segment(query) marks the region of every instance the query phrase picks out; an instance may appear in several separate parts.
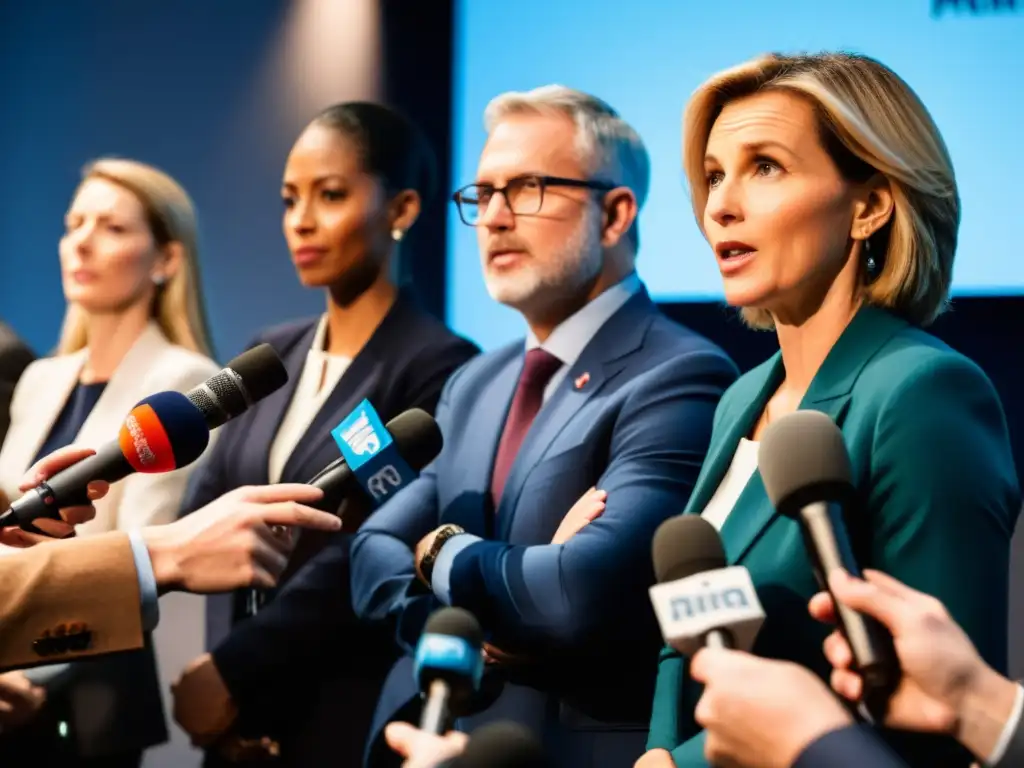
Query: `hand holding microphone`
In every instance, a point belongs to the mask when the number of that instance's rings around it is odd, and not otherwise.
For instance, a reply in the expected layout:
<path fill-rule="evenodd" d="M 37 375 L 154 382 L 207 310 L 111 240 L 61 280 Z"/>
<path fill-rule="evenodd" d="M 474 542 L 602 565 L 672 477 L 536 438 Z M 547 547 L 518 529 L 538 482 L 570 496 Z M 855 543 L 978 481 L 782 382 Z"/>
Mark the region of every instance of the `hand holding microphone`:
<path fill-rule="evenodd" d="M 43 519 L 60 520 L 60 510 L 90 505 L 89 484 L 95 481 L 113 483 L 136 472 L 149 473 L 167 472 L 190 464 L 202 455 L 209 441 L 209 432 L 244 412 L 256 402 L 282 386 L 287 380 L 287 372 L 273 348 L 265 344 L 249 350 L 231 361 L 228 366 L 188 393 L 162 392 L 143 399 L 128 415 L 118 438 L 37 484 L 0 516 L 0 529 L 16 526 L 35 534 L 46 534 L 34 521 Z"/>
<path fill-rule="evenodd" d="M 1019 686 L 999 674 L 982 659 L 970 640 L 937 599 L 917 591 L 885 574 L 868 569 L 861 580 L 838 570 L 830 576 L 830 592 L 819 593 L 810 601 L 810 612 L 817 619 L 831 623 L 836 621 L 836 605 L 843 605 L 878 619 L 892 634 L 903 676 L 890 702 L 885 723 L 890 727 L 916 731 L 944 733 L 954 737 L 984 761 L 991 755 L 1019 696 Z M 851 647 L 840 632 L 836 631 L 825 640 L 825 655 L 833 666 L 832 687 L 843 697 L 856 702 L 861 696 L 863 680 L 854 668 Z"/>
<path fill-rule="evenodd" d="M 0 544 L 20 548 L 70 536 L 75 526 L 92 520 L 96 511 L 91 502 L 105 496 L 109 489 L 109 483 L 102 481 L 92 481 L 87 487 L 88 504 L 60 509 L 58 519 L 40 518 L 35 521 L 42 534 L 29 533 L 17 527 L 0 527 Z M 71 445 L 60 449 L 41 459 L 26 472 L 19 484 L 19 491 L 28 492 L 54 474 L 95 454 L 93 449 Z"/>
<path fill-rule="evenodd" d="M 764 432 L 759 450 L 758 465 L 767 494 L 778 512 L 800 523 L 806 548 L 821 589 L 829 589 L 828 575 L 839 569 L 856 576 L 860 574 L 851 546 L 844 516 L 856 503 L 851 464 L 842 433 L 828 416 L 817 411 L 805 410 L 787 415 L 770 425 Z M 883 722 L 890 697 L 899 683 L 900 671 L 890 635 L 878 621 L 837 602 L 837 623 L 851 650 L 854 667 L 863 680 L 861 703 L 874 721 Z"/>
<path fill-rule="evenodd" d="M 705 756 L 711 765 L 741 765 L 747 768 L 790 768 L 809 745 L 825 734 L 853 723 L 853 717 L 817 675 L 798 664 L 761 658 L 744 652 L 708 647 L 697 652 L 690 665 L 691 677 L 705 686 L 693 716 L 705 730 Z"/>
<path fill-rule="evenodd" d="M 440 452 L 443 445 L 443 438 L 437 423 L 431 415 L 420 409 L 410 409 L 398 415 L 378 431 L 387 435 L 387 442 L 378 440 L 379 450 L 369 457 L 377 466 L 380 472 L 367 473 L 368 464 L 363 455 L 355 455 L 361 462 L 355 469 L 343 454 L 308 481 L 308 485 L 321 491 L 323 495 L 312 505 L 323 511 L 338 514 L 346 500 L 359 495 L 372 496 L 375 503 L 383 503 L 413 480 L 421 469 L 431 462 Z M 265 591 L 255 589 L 247 595 L 247 614 L 254 617 L 264 605 L 269 597 Z M 373 410 L 368 402 L 364 402 L 334 432 L 339 431 L 348 422 Z M 286 531 L 277 531 L 284 538 L 289 535 Z M 365 431 L 359 435 L 367 444 Z"/>
<path fill-rule="evenodd" d="M 649 590 L 666 644 L 691 657 L 690 675 L 706 686 L 694 716 L 706 730 L 705 755 L 712 764 L 772 768 L 788 768 L 808 743 L 827 731 L 851 721 L 851 717 L 819 679 L 798 665 L 762 659 L 749 654 L 765 616 L 748 571 L 740 566 L 728 567 L 723 545 L 715 527 L 698 515 L 686 515 L 666 520 L 656 531 L 652 548 L 655 572 L 659 583 Z M 651 750 L 635 766 L 671 766 L 671 757 L 661 750 Z"/>
<path fill-rule="evenodd" d="M 531 733 L 520 724 L 508 721 L 499 721 L 482 726 L 469 735 L 452 730 L 443 736 L 428 733 L 405 723 L 390 723 L 385 730 L 385 737 L 390 747 L 405 760 L 401 768 L 551 768 L 541 747 Z"/>

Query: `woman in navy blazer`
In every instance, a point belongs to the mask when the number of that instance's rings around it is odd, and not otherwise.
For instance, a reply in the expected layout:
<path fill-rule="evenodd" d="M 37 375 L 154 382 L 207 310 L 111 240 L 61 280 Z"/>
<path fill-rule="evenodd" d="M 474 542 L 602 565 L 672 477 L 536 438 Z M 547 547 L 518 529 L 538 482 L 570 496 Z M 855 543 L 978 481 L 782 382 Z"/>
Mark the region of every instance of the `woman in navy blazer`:
<path fill-rule="evenodd" d="M 409 121 L 386 107 L 368 103 L 344 103 L 326 109 L 303 131 L 288 156 L 282 187 L 284 232 L 301 284 L 324 289 L 328 306 L 322 316 L 266 330 L 256 340 L 274 345 L 289 371 L 289 384 L 224 428 L 219 442 L 185 502 L 186 513 L 237 487 L 275 482 L 307 482 L 341 454 L 329 432 L 366 397 L 385 422 L 411 407 L 433 412 L 447 377 L 479 350 L 416 306 L 414 299 L 396 286 L 391 273 L 401 239 L 417 218 L 423 199 L 432 191 L 434 160 L 425 139 Z M 324 739 L 323 756 L 344 765 L 344 754 L 359 754 L 381 679 L 392 658 L 391 643 L 365 635 L 367 653 L 351 667 L 322 677 L 308 659 L 286 655 L 300 646 L 286 621 L 278 633 L 265 625 L 278 619 L 273 601 L 263 613 L 238 624 L 223 645 L 196 660 L 176 687 L 176 717 L 198 745 L 211 747 L 207 764 L 243 762 L 247 749 L 263 750 L 260 738 L 270 733 L 293 761 L 309 765 L 309 742 Z M 324 546 L 325 538 L 303 535 L 289 564 L 291 574 Z M 338 606 L 333 616 L 351 643 L 367 633 L 346 619 L 349 606 Z M 353 533 L 368 510 L 347 505 L 343 537 Z M 251 658 L 263 650 L 276 659 L 276 679 Z M 249 613 L 243 600 L 236 599 L 235 622 Z M 243 717 L 226 739 L 222 738 L 238 710 Z M 328 708 L 342 709 L 325 715 L 317 700 L 322 698 Z M 232 738 L 241 729 L 257 742 Z"/>
<path fill-rule="evenodd" d="M 732 385 L 717 409 L 709 452 L 685 514 L 701 514 L 719 529 L 730 564 L 748 568 L 767 616 L 752 649 L 757 655 L 792 660 L 827 676 L 830 668 L 821 651 L 826 629 L 808 616 L 805 603 L 818 590 L 797 523 L 774 512 L 757 470 L 757 442 L 768 424 L 797 409 L 822 410 L 839 425 L 846 441 L 861 502 L 847 523 L 860 566 L 884 571 L 943 601 L 991 666 L 1005 673 L 1007 660 L 1009 550 L 1020 499 L 1003 411 L 992 385 L 979 367 L 921 330 L 946 307 L 961 209 L 952 164 L 936 125 L 909 86 L 888 68 L 867 57 L 843 54 L 809 56 L 768 55 L 715 75 L 692 96 L 684 120 L 684 163 L 699 224 L 715 251 L 728 303 L 740 307 L 749 325 L 776 330 L 781 352 Z M 637 766 L 706 766 L 703 734 L 693 718 L 700 687 L 689 677 L 687 658 L 667 647 L 662 653 L 647 752 Z M 912 766 L 968 766 L 971 758 L 949 738 L 888 735 L 887 739 Z"/>

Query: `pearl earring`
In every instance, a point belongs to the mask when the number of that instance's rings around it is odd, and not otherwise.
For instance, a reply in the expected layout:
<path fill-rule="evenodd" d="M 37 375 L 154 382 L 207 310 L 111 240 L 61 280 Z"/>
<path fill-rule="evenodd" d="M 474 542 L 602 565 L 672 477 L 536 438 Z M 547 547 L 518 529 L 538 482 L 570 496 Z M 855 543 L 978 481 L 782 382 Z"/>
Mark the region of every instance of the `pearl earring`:
<path fill-rule="evenodd" d="M 163 286 L 166 281 L 166 277 L 162 275 L 155 275 L 152 279 L 153 283 L 158 287 Z"/>
<path fill-rule="evenodd" d="M 397 227 L 392 230 L 391 235 L 392 239 L 396 242 L 400 242 L 402 240 L 404 233 L 402 229 Z"/>

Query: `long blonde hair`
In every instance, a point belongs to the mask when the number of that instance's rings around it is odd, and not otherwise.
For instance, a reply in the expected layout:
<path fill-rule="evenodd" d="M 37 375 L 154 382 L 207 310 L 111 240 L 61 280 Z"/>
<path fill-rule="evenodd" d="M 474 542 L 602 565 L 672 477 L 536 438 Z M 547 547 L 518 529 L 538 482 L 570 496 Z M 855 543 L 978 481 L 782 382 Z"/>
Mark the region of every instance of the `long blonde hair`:
<path fill-rule="evenodd" d="M 83 170 L 79 188 L 90 179 L 101 179 L 117 185 L 132 193 L 141 203 L 156 246 L 163 247 L 173 242 L 180 243 L 183 253 L 178 269 L 165 284 L 158 286 L 151 311 L 153 318 L 169 342 L 210 357 L 211 348 L 205 314 L 198 263 L 198 241 L 196 215 L 192 201 L 183 188 L 171 177 L 155 167 L 133 160 L 114 158 L 103 158 L 87 165 Z M 64 318 L 58 349 L 58 354 L 68 354 L 84 348 L 87 342 L 87 326 L 84 309 L 74 304 L 69 304 Z"/>
<path fill-rule="evenodd" d="M 704 169 L 704 156 L 711 127 L 724 105 L 763 90 L 784 90 L 809 100 L 817 111 L 822 141 L 843 172 L 852 162 L 886 177 L 893 195 L 894 211 L 891 221 L 871 237 L 871 251 L 881 259 L 881 272 L 864 287 L 866 302 L 888 308 L 916 325 L 927 325 L 947 307 L 960 217 L 960 204 L 952 161 L 936 124 L 914 91 L 889 68 L 869 57 L 841 52 L 799 56 L 765 55 L 713 75 L 692 95 L 683 117 L 683 163 L 697 221 L 703 232 L 703 216 L 708 198 L 708 184 Z M 773 320 L 766 310 L 747 308 L 741 313 L 749 326 L 771 328 Z"/>

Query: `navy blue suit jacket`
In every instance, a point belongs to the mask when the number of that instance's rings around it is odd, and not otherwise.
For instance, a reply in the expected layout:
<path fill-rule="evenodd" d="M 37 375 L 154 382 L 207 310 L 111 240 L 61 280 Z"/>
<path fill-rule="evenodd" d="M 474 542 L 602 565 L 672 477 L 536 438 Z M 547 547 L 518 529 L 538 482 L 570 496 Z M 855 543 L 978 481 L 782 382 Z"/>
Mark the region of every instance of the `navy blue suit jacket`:
<path fill-rule="evenodd" d="M 355 537 L 352 549 L 353 605 L 361 617 L 395 623 L 400 644 L 408 654 L 414 649 L 426 617 L 441 604 L 414 577 L 413 548 L 422 537 L 443 523 L 455 523 L 483 539 L 456 555 L 450 575 L 453 603 L 475 613 L 494 645 L 530 660 L 497 670 L 504 688 L 497 700 L 464 728 L 492 719 L 515 719 L 533 729 L 557 764 L 621 766 L 641 755 L 652 695 L 659 638 L 646 590 L 653 582 L 650 548 L 656 526 L 685 507 L 707 450 L 715 406 L 737 374 L 734 364 L 712 343 L 662 316 L 643 290 L 631 298 L 600 329 L 540 411 L 511 468 L 499 508 L 494 511 L 489 491 L 495 452 L 525 356 L 521 341 L 467 363 L 447 384 L 436 414 L 446 443 L 437 460 L 417 480 L 371 518 Z M 408 655 L 389 674 L 370 738 L 417 696 Z M 549 543 L 567 511 L 594 485 L 608 492 L 605 512 L 562 546 Z M 370 763 L 386 762 L 371 741 Z"/>
<path fill-rule="evenodd" d="M 322 758 L 305 754 L 325 740 L 334 757 L 360 753 L 381 682 L 393 658 L 391 641 L 356 623 L 346 591 L 349 541 L 370 508 L 357 503 L 344 505 L 345 530 L 333 536 L 303 533 L 284 575 L 286 587 L 254 617 L 236 624 L 229 636 L 212 651 L 215 663 L 238 706 L 246 733 L 275 736 L 303 754 L 295 757 L 296 766 Z M 280 482 L 306 482 L 341 454 L 329 432 L 366 397 L 385 422 L 412 407 L 433 413 L 447 377 L 480 350 L 419 308 L 410 296 L 403 293 L 342 377 L 285 464 Z M 236 487 L 267 484 L 270 449 L 296 388 L 320 318 L 313 318 L 279 326 L 262 333 L 252 344 L 267 342 L 276 349 L 289 373 L 288 384 L 224 427 L 209 459 L 197 475 L 183 505 L 185 513 L 197 509 Z M 328 542 L 334 544 L 316 569 L 305 566 Z M 344 717 L 336 723 L 340 688 L 348 691 Z M 309 587 L 322 579 L 342 591 L 323 593 Z M 241 619 L 244 593 L 240 593 L 235 607 L 236 619 Z M 347 665 L 340 662 L 349 658 L 359 663 Z"/>
<path fill-rule="evenodd" d="M 882 768 L 906 768 L 907 764 L 900 758 L 866 725 L 854 725 L 831 731 L 810 744 L 793 765 L 792 768 Z"/>

